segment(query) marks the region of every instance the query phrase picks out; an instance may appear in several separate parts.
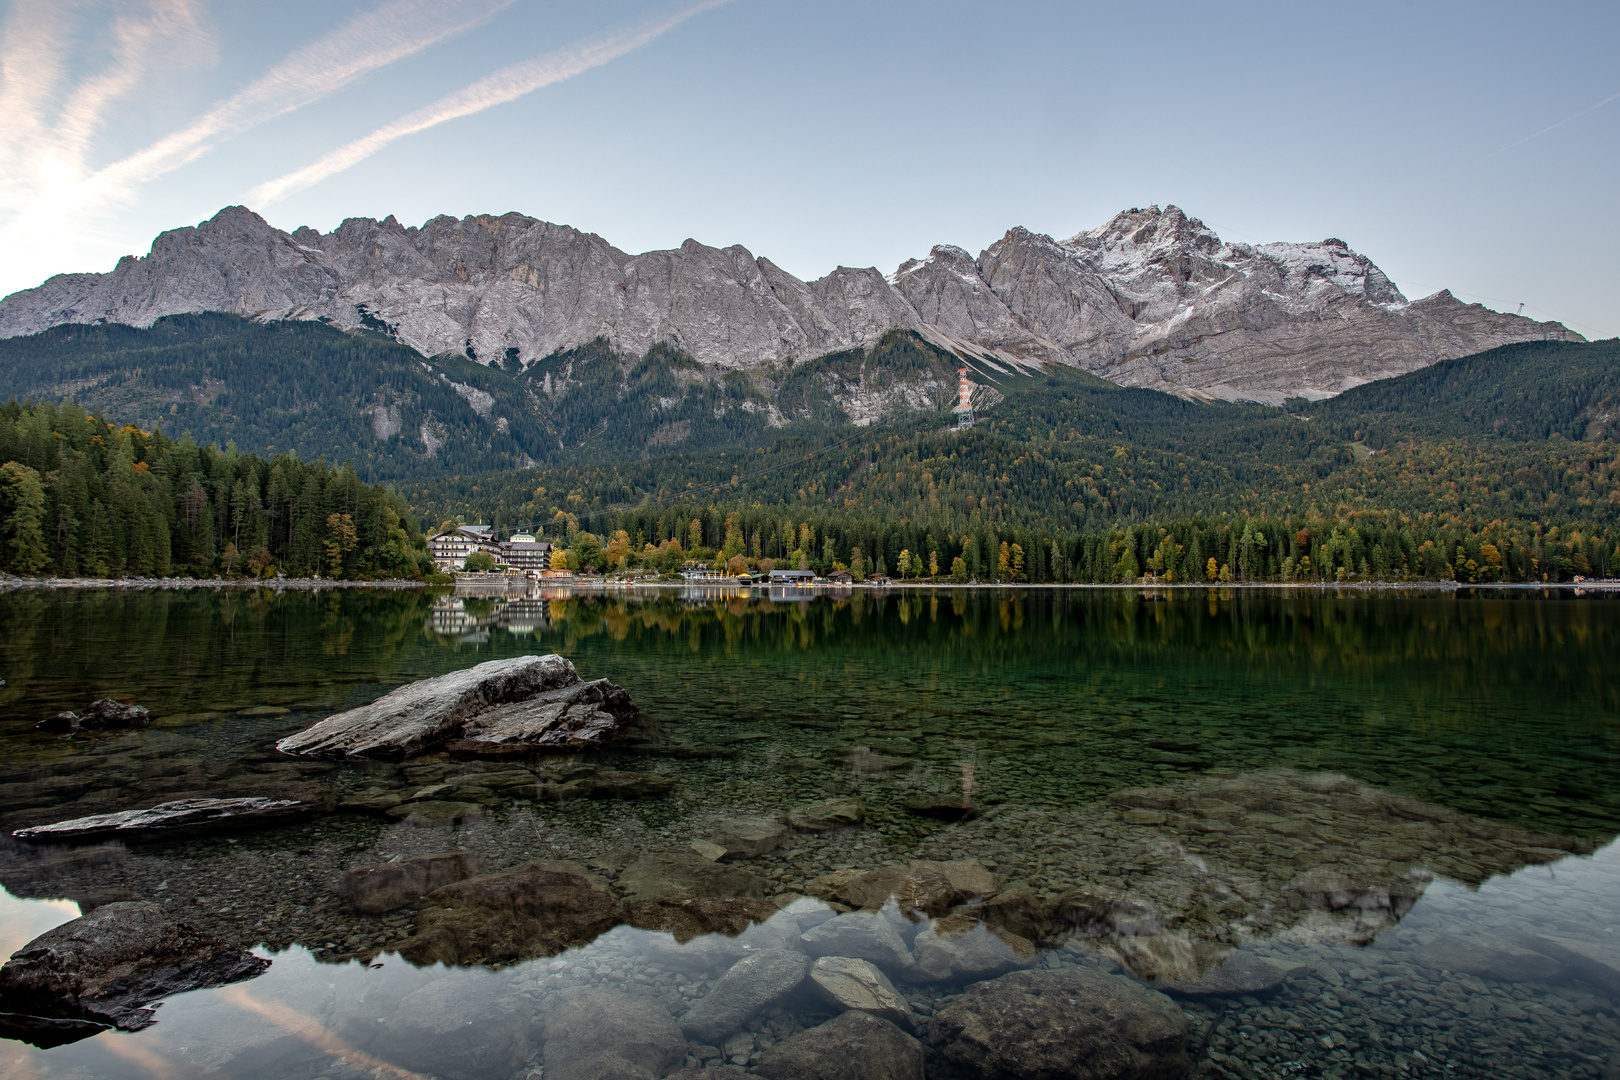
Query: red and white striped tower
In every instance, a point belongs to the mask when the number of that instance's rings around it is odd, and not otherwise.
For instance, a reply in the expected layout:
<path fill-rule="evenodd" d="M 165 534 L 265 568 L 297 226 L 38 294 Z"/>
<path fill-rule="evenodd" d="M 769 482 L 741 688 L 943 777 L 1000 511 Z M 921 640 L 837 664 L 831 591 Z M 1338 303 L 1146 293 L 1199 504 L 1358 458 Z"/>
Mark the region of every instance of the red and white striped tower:
<path fill-rule="evenodd" d="M 959 382 L 959 392 L 958 403 L 953 410 L 956 420 L 956 428 L 960 430 L 971 427 L 974 422 L 972 403 L 972 397 L 975 385 L 969 378 L 969 371 L 968 367 L 958 368 Z"/>

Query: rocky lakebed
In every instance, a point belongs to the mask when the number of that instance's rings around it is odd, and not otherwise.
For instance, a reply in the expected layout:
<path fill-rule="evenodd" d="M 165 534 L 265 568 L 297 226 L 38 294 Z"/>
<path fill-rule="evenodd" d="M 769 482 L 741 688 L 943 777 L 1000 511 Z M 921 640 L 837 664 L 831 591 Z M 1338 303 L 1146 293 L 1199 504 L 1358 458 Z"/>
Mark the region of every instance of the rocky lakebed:
<path fill-rule="evenodd" d="M 48 720 L 52 751 L 0 771 L 2 929 L 23 920 L 22 905 L 67 899 L 78 916 L 17 940 L 0 977 L 1 1064 L 32 1076 L 440 1077 L 539 1080 L 727 1076 L 867 1078 L 1492 1077 L 1620 1077 L 1620 864 L 1602 833 L 1472 812 L 1304 760 L 1246 768 L 1222 762 L 1195 740 L 1165 738 L 1075 798 L 1022 798 L 1040 774 L 974 751 L 924 715 L 794 710 L 789 724 L 700 727 L 646 714 L 626 690 L 553 654 L 526 654 L 465 666 L 338 711 L 294 703 L 158 716 L 111 698 Z M 258 734 L 226 755 L 217 748 L 247 725 Z"/>

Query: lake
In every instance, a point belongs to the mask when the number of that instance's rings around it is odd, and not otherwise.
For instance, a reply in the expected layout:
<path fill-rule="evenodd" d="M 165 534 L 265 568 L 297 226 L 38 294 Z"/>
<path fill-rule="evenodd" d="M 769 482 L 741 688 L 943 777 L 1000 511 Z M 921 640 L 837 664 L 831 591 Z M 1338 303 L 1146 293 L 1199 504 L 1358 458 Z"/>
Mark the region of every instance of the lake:
<path fill-rule="evenodd" d="M 170 996 L 143 1029 L 0 1043 L 0 1072 L 21 1077 L 491 1077 L 824 1076 L 1577 1077 L 1620 1077 L 1620 594 L 1564 590 L 948 589 L 845 593 L 690 588 L 595 591 L 16 590 L 0 593 L 0 956 L 80 914 L 140 900 L 270 962 L 258 977 Z M 305 761 L 276 753 L 275 740 L 409 682 L 495 659 L 554 652 L 626 689 L 654 726 L 639 740 L 593 754 L 467 760 L 439 752 L 397 763 Z M 135 843 L 45 844 L 10 838 L 14 829 L 196 796 L 290 798 L 317 809 L 290 821 Z M 155 719 L 142 731 L 51 735 L 34 724 L 104 697 L 142 704 Z M 361 880 L 409 885 L 390 901 L 360 900 Z"/>

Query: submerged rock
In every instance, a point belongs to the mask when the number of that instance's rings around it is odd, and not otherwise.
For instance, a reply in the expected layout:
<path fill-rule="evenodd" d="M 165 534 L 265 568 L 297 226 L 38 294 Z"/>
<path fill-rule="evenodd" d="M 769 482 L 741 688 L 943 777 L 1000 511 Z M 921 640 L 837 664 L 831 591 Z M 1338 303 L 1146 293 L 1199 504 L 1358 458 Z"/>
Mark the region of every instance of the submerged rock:
<path fill-rule="evenodd" d="M 182 991 L 225 984 L 258 976 L 270 964 L 208 933 L 170 918 L 160 905 L 141 902 L 109 903 L 43 934 L 16 951 L 0 971 L 0 1010 L 29 1016 L 138 1030 L 156 1021 L 149 1004 Z M 48 1024 L 41 1026 L 41 1035 L 75 1033 L 75 1038 L 94 1033 L 88 1026 L 81 1029 Z"/>
<path fill-rule="evenodd" d="M 732 897 L 723 898 L 639 900 L 627 901 L 624 906 L 626 921 L 636 928 L 650 931 L 671 933 L 677 941 L 683 943 L 701 935 L 709 934 L 738 935 L 754 924 L 767 922 L 776 912 L 776 906 L 764 900 Z"/>
<path fill-rule="evenodd" d="M 340 890 L 355 911 L 365 914 L 380 914 L 414 904 L 423 897 L 441 887 L 474 876 L 482 869 L 482 856 L 473 852 L 451 852 L 417 857 L 371 867 L 352 869 L 345 876 Z"/>
<path fill-rule="evenodd" d="M 916 1018 L 907 1002 L 878 968 L 868 961 L 857 958 L 825 956 L 815 960 L 810 969 L 809 976 L 830 1002 L 841 1009 L 862 1011 L 899 1024 L 908 1029 L 915 1027 Z"/>
<path fill-rule="evenodd" d="M 923 1045 L 889 1021 L 862 1011 L 848 1011 L 821 1025 L 799 1033 L 762 1052 L 755 1072 L 769 1080 L 923 1080 L 925 1055 Z"/>
<path fill-rule="evenodd" d="M 40 722 L 37 726 L 39 730 L 67 733 L 83 730 L 141 729 L 150 725 L 151 719 L 147 709 L 137 705 L 128 705 L 104 697 L 94 702 L 80 714 L 69 712 L 60 713 L 51 718 Z"/>
<path fill-rule="evenodd" d="M 568 995 L 548 1008 L 544 1018 L 545 1051 L 544 1073 L 547 1080 L 656 1080 L 685 1058 L 687 1042 L 666 1009 L 652 997 L 605 990 L 591 990 Z"/>
<path fill-rule="evenodd" d="M 697 1001 L 681 1020 L 682 1029 L 691 1037 L 713 1043 L 741 1029 L 750 1017 L 798 987 L 810 969 L 810 960 L 800 953 L 782 949 L 771 949 L 752 954 L 735 963 L 706 995 Z"/>
<path fill-rule="evenodd" d="M 940 915 L 953 905 L 988 898 L 997 892 L 998 884 L 993 874 L 976 861 L 966 860 L 943 862 L 921 860 L 908 863 L 905 867 L 883 867 L 849 879 L 834 888 L 832 898 L 855 908 L 880 908 L 891 899 L 896 900 L 904 913 L 919 910 L 934 916 Z"/>
<path fill-rule="evenodd" d="M 649 855 L 635 860 L 620 873 L 616 884 L 627 894 L 627 900 L 685 900 L 705 898 L 743 897 L 763 900 L 766 895 L 767 882 L 746 870 L 696 857 Z"/>
<path fill-rule="evenodd" d="M 417 933 L 402 944 L 400 954 L 414 964 L 461 964 L 485 961 L 507 961 L 554 955 L 570 947 L 585 944 L 622 921 L 622 910 L 603 880 L 576 863 L 536 861 L 503 872 L 472 877 L 439 888 L 428 895 L 416 919 Z"/>
<path fill-rule="evenodd" d="M 773 819 L 757 817 L 742 817 L 722 820 L 710 839 L 712 844 L 723 849 L 723 857 L 754 857 L 766 854 L 780 847 L 789 834 L 788 826 Z"/>
<path fill-rule="evenodd" d="M 989 1080 L 1021 1080 L 1032 1077 L 1059 1077 L 1092 1080 L 1168 1080 L 1188 1075 L 1190 1065 L 1185 1049 L 1188 1021 L 1172 1000 L 1125 978 L 1089 969 L 1017 972 L 971 986 L 937 1012 L 930 1025 L 929 1039 L 948 1061 L 966 1073 Z"/>
<path fill-rule="evenodd" d="M 916 964 L 913 976 L 920 981 L 965 981 L 985 978 L 1032 965 L 1037 951 L 1031 942 L 1004 929 L 993 928 L 970 916 L 958 914 L 935 920 L 914 939 L 913 948 Z"/>
<path fill-rule="evenodd" d="M 12 835 L 25 840 L 61 842 L 112 838 L 133 839 L 148 835 L 168 836 L 180 833 L 280 823 L 317 810 L 316 804 L 302 800 L 259 797 L 225 799 L 207 798 L 183 799 L 145 809 L 120 811 L 16 830 Z"/>
<path fill-rule="evenodd" d="M 448 827 L 461 824 L 468 820 L 480 818 L 484 810 L 479 804 L 448 800 L 424 800 L 401 804 L 385 811 L 387 815 L 397 818 L 409 825 L 420 828 Z"/>
<path fill-rule="evenodd" d="M 1562 974 L 1563 964 L 1542 951 L 1526 948 L 1514 942 L 1496 940 L 1487 941 L 1455 934 L 1444 934 L 1412 952 L 1413 961 L 1432 970 L 1445 970 L 1509 982 L 1553 980 Z"/>
<path fill-rule="evenodd" d="M 366 706 L 334 715 L 276 744 L 283 753 L 313 757 L 402 759 L 433 750 L 451 741 L 523 746 L 535 749 L 560 750 L 592 748 L 625 736 L 640 714 L 623 690 L 603 680 L 584 684 L 570 662 L 555 654 L 490 661 L 464 670 L 402 686 Z"/>
<path fill-rule="evenodd" d="M 796 830 L 806 832 L 818 832 L 859 824 L 865 818 L 865 808 L 861 798 L 851 797 L 824 800 L 791 809 L 788 816 L 790 826 Z"/>
<path fill-rule="evenodd" d="M 896 974 L 909 973 L 914 960 L 904 940 L 886 915 L 880 912 L 858 911 L 835 916 L 804 932 L 801 937 L 805 950 L 814 956 L 837 956 L 863 959 Z"/>
<path fill-rule="evenodd" d="M 480 1080 L 489 1076 L 512 1076 L 529 1053 L 529 1018 L 514 997 L 481 973 L 456 973 L 438 979 L 402 998 L 390 1011 L 381 1045 L 390 1058 L 413 1069 L 424 1069 L 445 1080 Z"/>
<path fill-rule="evenodd" d="M 1294 970 L 1252 955 L 1246 952 L 1239 951 L 1232 954 L 1217 967 L 1195 980 L 1157 984 L 1157 988 L 1176 997 L 1200 998 L 1207 997 L 1266 996 L 1279 990 Z"/>

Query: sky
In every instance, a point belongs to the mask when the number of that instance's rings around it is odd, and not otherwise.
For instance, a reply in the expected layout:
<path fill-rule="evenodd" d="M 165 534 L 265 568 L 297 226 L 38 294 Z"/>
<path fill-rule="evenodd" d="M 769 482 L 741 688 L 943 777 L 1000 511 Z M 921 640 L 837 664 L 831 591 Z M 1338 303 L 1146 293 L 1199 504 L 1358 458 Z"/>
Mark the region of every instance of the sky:
<path fill-rule="evenodd" d="M 1129 208 L 1173 203 L 1233 241 L 1342 239 L 1375 261 L 1411 299 L 1448 287 L 1460 298 L 1563 323 L 1591 338 L 1620 336 L 1620 4 L 1575 2 L 1547 5 L 1460 4 L 958 3 L 947 0 L 595 0 L 279 0 L 274 4 L 196 0 L 13 0 L 0 14 L 0 294 L 36 285 L 56 272 L 109 270 L 125 254 L 145 254 L 155 235 L 243 203 L 280 228 L 334 229 L 345 217 L 394 217 L 411 226 L 438 215 L 518 212 L 596 233 L 630 253 L 677 246 L 688 237 L 719 246 L 739 243 L 807 280 L 843 265 L 893 269 L 941 242 L 979 251 L 1016 225 L 1064 238 Z"/>

